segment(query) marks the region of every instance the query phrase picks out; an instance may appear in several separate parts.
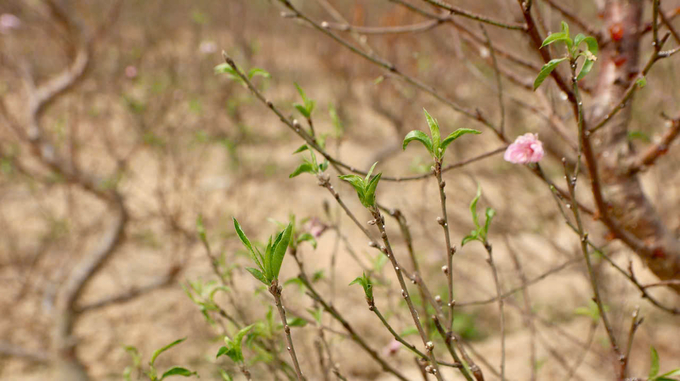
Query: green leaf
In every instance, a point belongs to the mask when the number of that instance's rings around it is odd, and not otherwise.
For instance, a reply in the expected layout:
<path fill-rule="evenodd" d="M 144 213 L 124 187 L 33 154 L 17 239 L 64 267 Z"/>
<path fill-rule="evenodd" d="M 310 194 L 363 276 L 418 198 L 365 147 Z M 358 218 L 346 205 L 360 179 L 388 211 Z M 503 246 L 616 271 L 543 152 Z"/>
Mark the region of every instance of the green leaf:
<path fill-rule="evenodd" d="M 300 87 L 298 83 L 295 82 L 294 84 L 298 92 L 305 103 L 307 102 L 307 98 L 305 93 L 301 87 Z"/>
<path fill-rule="evenodd" d="M 239 238 L 245 247 L 252 253 L 254 253 L 254 251 L 251 243 L 243 231 L 239 223 L 236 219 L 237 218 L 233 217 L 233 222 L 235 230 Z"/>
<path fill-rule="evenodd" d="M 266 285 L 269 285 L 263 273 L 259 270 L 254 268 L 248 267 L 245 269 L 250 272 L 256 279 L 260 281 Z"/>
<path fill-rule="evenodd" d="M 379 173 L 371 179 L 366 187 L 365 194 L 365 202 L 364 206 L 368 207 L 371 206 L 375 206 L 375 195 L 376 189 L 382 175 L 382 173 Z"/>
<path fill-rule="evenodd" d="M 545 64 L 540 71 L 534 83 L 533 87 L 534 91 L 539 87 L 550 74 L 559 64 L 567 59 L 567 57 L 560 58 L 554 59 Z"/>
<path fill-rule="evenodd" d="M 475 230 L 473 230 L 468 236 L 464 237 L 461 243 L 461 247 L 470 242 L 478 239 L 478 232 Z"/>
<path fill-rule="evenodd" d="M 588 59 L 586 59 L 577 77 L 577 81 L 579 81 L 585 77 L 591 70 L 593 66 L 595 61 Z"/>
<path fill-rule="evenodd" d="M 481 131 L 465 128 L 460 128 L 448 135 L 441 143 L 441 159 L 448 145 L 461 136 L 467 134 L 481 134 Z"/>
<path fill-rule="evenodd" d="M 637 139 L 647 143 L 651 142 L 651 139 L 645 132 L 637 130 L 632 130 L 628 132 L 628 140 L 633 140 Z"/>
<path fill-rule="evenodd" d="M 207 245 L 206 229 L 203 223 L 202 215 L 200 213 L 197 217 L 196 224 L 197 234 L 198 232 L 199 237 L 203 243 Z"/>
<path fill-rule="evenodd" d="M 309 309 L 307 310 L 313 317 L 315 321 L 319 324 L 321 324 L 324 310 L 322 307 L 320 307 L 315 310 Z"/>
<path fill-rule="evenodd" d="M 193 375 L 199 376 L 198 375 L 198 374 L 189 370 L 185 368 L 179 367 L 174 367 L 163 373 L 161 380 L 165 379 L 166 377 L 173 376 L 180 376 L 189 377 Z"/>
<path fill-rule="evenodd" d="M 280 240 L 274 245 L 272 250 L 273 252 L 271 267 L 272 275 L 273 279 L 277 279 L 279 274 L 282 263 L 286 252 L 290 242 L 292 229 L 292 224 L 289 224 L 286 229 L 282 232 Z"/>
<path fill-rule="evenodd" d="M 574 38 L 573 42 L 575 47 L 578 47 L 584 40 L 586 36 L 581 33 L 578 33 Z"/>
<path fill-rule="evenodd" d="M 271 264 L 273 252 L 272 247 L 272 239 L 270 235 L 268 242 L 265 252 L 263 264 L 263 272 L 268 284 L 269 285 L 273 279 L 271 271 Z"/>
<path fill-rule="evenodd" d="M 220 347 L 216 355 L 216 359 L 223 355 L 227 355 L 229 357 L 233 359 L 234 354 L 233 343 L 229 342 L 229 347 L 225 346 Z"/>
<path fill-rule="evenodd" d="M 488 234 L 488 230 L 490 226 L 490 224 L 493 218 L 496 214 L 496 212 L 494 209 L 487 207 L 485 213 L 486 218 L 484 227 L 482 231 L 482 238 L 485 240 Z"/>
<path fill-rule="evenodd" d="M 583 43 L 584 41 L 587 45 L 588 49 L 593 55 L 597 56 L 597 55 L 599 51 L 597 40 L 593 37 L 589 36 L 584 38 Z"/>
<path fill-rule="evenodd" d="M 372 282 L 371 281 L 369 277 L 368 278 L 364 272 L 363 275 L 359 277 L 358 277 L 349 284 L 350 286 L 356 284 L 357 284 L 361 285 L 364 290 L 366 299 L 369 300 L 373 300 Z"/>
<path fill-rule="evenodd" d="M 252 329 L 254 325 L 250 325 L 245 327 L 238 331 L 233 340 L 236 350 L 240 353 L 241 353 L 242 341 L 246 334 Z M 242 354 L 241 357 L 242 359 Z"/>
<path fill-rule="evenodd" d="M 636 80 L 636 84 L 641 88 L 644 88 L 646 86 L 647 82 L 646 77 L 642 76 L 644 77 L 641 77 Z"/>
<path fill-rule="evenodd" d="M 260 68 L 253 68 L 249 70 L 248 75 L 249 79 L 251 79 L 256 76 L 261 76 L 266 78 L 270 78 L 272 76 L 268 72 Z"/>
<path fill-rule="evenodd" d="M 301 145 L 296 151 L 293 152 L 293 154 L 296 154 L 304 151 L 309 149 L 309 147 L 305 144 Z"/>
<path fill-rule="evenodd" d="M 563 32 L 557 32 L 551 34 L 545 38 L 545 39 L 540 47 L 541 48 L 542 48 L 555 42 L 562 41 L 567 42 L 565 41 L 569 40 L 569 36 Z"/>
<path fill-rule="evenodd" d="M 367 184 L 370 179 L 373 172 L 377 164 L 377 162 L 375 162 L 372 166 L 367 173 L 366 177 L 364 179 L 365 183 Z"/>
<path fill-rule="evenodd" d="M 363 178 L 357 175 L 340 175 L 339 178 L 350 183 L 354 187 L 357 192 L 359 198 L 363 205 L 365 202 L 365 187 L 366 185 Z"/>
<path fill-rule="evenodd" d="M 314 169 L 312 164 L 308 162 L 305 162 L 301 164 L 289 175 L 289 178 L 293 178 L 303 173 L 307 173 L 314 174 Z"/>
<path fill-rule="evenodd" d="M 310 116 L 310 114 L 305 106 L 295 103 L 293 106 L 304 116 L 307 118 L 311 117 Z"/>
<path fill-rule="evenodd" d="M 313 235 L 309 233 L 302 233 L 297 239 L 298 244 L 305 241 L 310 242 L 314 249 L 318 248 L 317 247 L 317 242 Z"/>
<path fill-rule="evenodd" d="M 432 155 L 433 153 L 434 155 L 432 141 L 426 134 L 419 130 L 414 130 L 409 132 L 404 139 L 403 144 L 403 150 L 405 150 L 408 145 L 411 141 L 416 140 L 422 143 Z"/>
<path fill-rule="evenodd" d="M 220 375 L 221 376 L 223 381 L 233 381 L 233 380 L 232 376 L 227 373 L 227 372 L 222 369 L 219 369 Z"/>
<path fill-rule="evenodd" d="M 430 130 L 432 141 L 432 149 L 435 154 L 440 145 L 440 129 L 437 120 L 432 117 L 427 111 L 428 110 L 423 109 Z"/>
<path fill-rule="evenodd" d="M 175 340 L 175 341 L 153 352 L 149 365 L 150 364 L 152 367 L 155 362 L 156 359 L 160 354 L 178 344 L 186 340 L 186 338 L 182 338 L 182 339 Z"/>
<path fill-rule="evenodd" d="M 477 211 L 477 204 L 479 200 L 481 197 L 481 186 L 478 184 L 476 195 L 473 199 L 469 207 L 475 227 L 478 230 L 480 227 L 478 220 Z"/>
<path fill-rule="evenodd" d="M 661 375 L 656 379 L 660 381 L 664 380 L 662 378 L 673 376 L 680 376 L 680 368 L 676 369 L 675 369 Z M 673 381 L 675 381 L 674 379 Z"/>
<path fill-rule="evenodd" d="M 307 325 L 308 323 L 307 321 L 299 317 L 295 317 L 287 319 L 287 325 L 290 327 L 303 327 Z"/>
<path fill-rule="evenodd" d="M 659 357 L 658 353 L 654 347 L 652 345 L 651 350 L 651 362 L 650 367 L 649 374 L 648 378 L 652 379 L 658 374 L 660 365 L 659 362 Z"/>

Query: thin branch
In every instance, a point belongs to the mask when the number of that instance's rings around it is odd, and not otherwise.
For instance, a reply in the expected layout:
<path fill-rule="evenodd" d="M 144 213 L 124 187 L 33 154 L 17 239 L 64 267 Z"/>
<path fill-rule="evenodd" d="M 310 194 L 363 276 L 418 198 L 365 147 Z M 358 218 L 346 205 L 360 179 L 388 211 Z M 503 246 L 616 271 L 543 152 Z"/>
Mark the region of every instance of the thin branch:
<path fill-rule="evenodd" d="M 654 164 L 656 160 L 667 153 L 672 143 L 680 134 L 680 117 L 669 121 L 670 125 L 659 140 L 649 147 L 634 159 L 627 172 L 632 175 Z"/>
<path fill-rule="evenodd" d="M 281 297 L 282 289 L 277 280 L 275 279 L 269 289 L 269 291 L 275 299 L 275 303 L 284 329 L 287 346 L 287 349 L 293 362 L 298 381 L 303 381 L 305 379 L 302 374 L 299 364 L 290 332 L 290 327 L 287 322 L 285 310 L 283 306 Z"/>
<path fill-rule="evenodd" d="M 587 241 L 589 236 L 586 232 L 580 215 L 579 208 L 573 206 L 571 209 L 575 218 L 579 236 L 581 249 L 585 259 L 592 290 L 594 294 L 594 300 L 597 305 L 600 317 L 604 325 L 614 352 L 620 358 L 621 354 L 611 325 L 605 311 L 603 302 L 600 295 L 597 277 L 592 266 Z M 587 137 L 584 138 L 585 132 L 584 120 L 582 108 L 582 101 L 579 93 L 575 59 L 570 59 L 570 65 L 572 74 L 573 90 L 576 99 L 577 119 L 579 139 L 579 148 L 575 171 L 573 175 L 569 174 L 565 165 L 565 173 L 566 181 L 572 203 L 576 204 L 576 197 L 575 192 L 581 159 L 581 154 L 584 149 L 584 142 L 588 141 Z M 590 173 L 594 183 L 597 172 L 596 170 Z"/>
<path fill-rule="evenodd" d="M 380 364 L 383 370 L 390 373 L 402 381 L 409 381 L 401 373 L 386 362 L 375 350 L 370 347 L 339 312 L 335 307 L 327 303 L 316 290 L 308 279 L 305 273 L 302 271 L 299 277 L 309 291 L 308 295 L 321 305 L 325 311 L 329 313 L 334 319 L 338 321 L 349 334 L 351 339 L 355 342 L 377 362 Z"/>
<path fill-rule="evenodd" d="M 439 370 L 436 358 L 433 350 L 434 345 L 427 335 L 422 326 L 420 319 L 411 299 L 398 262 L 391 247 L 385 228 L 385 220 L 378 208 L 371 208 L 371 212 L 374 218 L 375 224 L 380 232 L 384 246 L 381 247 L 381 251 L 387 256 L 391 263 L 401 287 L 401 294 L 406 302 L 414 322 L 422 340 L 433 368 L 431 371 L 439 381 L 443 381 L 443 376 Z"/>
<path fill-rule="evenodd" d="M 505 118 L 505 109 L 503 101 L 503 91 L 501 75 L 499 69 L 496 57 L 494 48 L 491 40 L 486 30 L 482 24 L 479 25 L 487 41 L 487 44 L 492 62 L 492 66 L 495 72 L 497 84 L 498 100 L 501 116 L 499 124 L 499 129 L 501 134 L 504 134 Z"/>
<path fill-rule="evenodd" d="M 446 10 L 454 14 L 484 23 L 502 28 L 512 30 L 527 31 L 527 24 L 523 23 L 510 23 L 494 20 L 490 18 L 470 12 L 438 0 L 422 0 L 428 3 L 435 6 Z"/>
<path fill-rule="evenodd" d="M 491 269 L 496 289 L 499 308 L 500 320 L 501 348 L 501 362 L 500 367 L 501 377 L 501 381 L 505 381 L 505 367 L 506 349 L 505 326 L 504 303 L 504 299 L 501 297 L 502 293 L 501 285 L 499 279 L 498 272 L 493 259 L 493 250 L 491 244 L 485 240 L 484 245 L 488 255 L 487 261 Z"/>
<path fill-rule="evenodd" d="M 388 34 L 393 34 L 416 33 L 430 30 L 444 23 L 445 21 L 436 19 L 438 20 L 430 20 L 410 25 L 383 27 L 374 27 L 356 26 L 348 24 L 325 22 L 325 21 L 320 24 L 323 28 L 340 31 L 349 31 L 364 34 L 375 34 L 379 35 Z"/>
<path fill-rule="evenodd" d="M 545 2 L 562 14 L 565 18 L 571 22 L 576 25 L 589 35 L 595 37 L 600 43 L 602 36 L 600 32 L 592 28 L 586 21 L 582 20 L 579 16 L 574 13 L 570 11 L 562 5 L 554 0 L 545 0 Z"/>
<path fill-rule="evenodd" d="M 633 342 L 634 336 L 637 330 L 644 320 L 641 316 L 639 319 L 640 306 L 637 306 L 632 315 L 631 325 L 629 330 L 627 343 L 624 357 L 621 360 L 621 369 L 620 373 L 623 378 L 627 377 L 628 371 L 628 365 Z"/>

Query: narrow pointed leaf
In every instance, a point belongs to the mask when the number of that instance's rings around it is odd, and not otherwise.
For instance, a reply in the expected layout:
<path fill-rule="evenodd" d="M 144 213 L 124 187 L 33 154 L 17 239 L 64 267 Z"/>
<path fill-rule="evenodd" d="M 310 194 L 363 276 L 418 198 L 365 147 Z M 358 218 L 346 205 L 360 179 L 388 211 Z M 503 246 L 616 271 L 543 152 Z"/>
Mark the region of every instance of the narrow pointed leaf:
<path fill-rule="evenodd" d="M 250 252 L 250 253 L 254 253 L 254 251 L 252 245 L 239 224 L 235 217 L 233 217 L 233 221 L 235 230 L 240 239 L 243 244 Z"/>
<path fill-rule="evenodd" d="M 290 242 L 292 229 L 292 224 L 289 224 L 282 234 L 281 238 L 273 250 L 274 252 L 272 258 L 271 267 L 272 275 L 274 279 L 278 278 L 279 272 L 287 249 Z"/>
<path fill-rule="evenodd" d="M 494 209 L 487 207 L 485 213 L 486 218 L 484 227 L 483 232 L 483 238 L 486 239 L 491 222 L 493 218 L 496 214 L 496 212 Z"/>
<path fill-rule="evenodd" d="M 162 380 L 170 376 L 178 376 L 189 377 L 195 375 L 197 376 L 197 373 L 181 367 L 174 367 L 164 372 L 160 380 Z"/>
<path fill-rule="evenodd" d="M 555 42 L 560 41 L 565 41 L 568 39 L 568 35 L 567 35 L 562 32 L 557 32 L 559 33 L 553 33 L 546 37 L 542 44 L 539 48 L 542 48 Z"/>
<path fill-rule="evenodd" d="M 289 178 L 293 178 L 303 173 L 307 173 L 314 174 L 313 164 L 306 162 L 305 162 L 301 164 L 289 175 Z"/>
<path fill-rule="evenodd" d="M 441 143 L 441 152 L 442 157 L 448 145 L 454 141 L 461 136 L 467 134 L 481 134 L 481 131 L 465 128 L 460 128 L 448 135 Z"/>
<path fill-rule="evenodd" d="M 562 58 L 554 59 L 545 64 L 542 68 L 533 84 L 533 89 L 536 90 L 559 64 L 567 59 L 567 56 Z"/>
<path fill-rule="evenodd" d="M 307 241 L 308 242 L 312 245 L 315 250 L 317 247 L 317 242 L 313 235 L 309 233 L 303 233 L 297 238 L 297 242 L 299 243 Z"/>
<path fill-rule="evenodd" d="M 372 174 L 377 164 L 377 162 L 375 162 L 367 173 L 367 174 L 364 180 L 367 184 L 370 179 Z"/>
<path fill-rule="evenodd" d="M 423 110 L 425 114 L 428 125 L 430 129 L 432 142 L 432 148 L 435 152 L 439 148 L 440 142 L 440 129 L 437 120 L 432 117 L 424 108 Z"/>
<path fill-rule="evenodd" d="M 272 251 L 273 253 L 272 246 L 272 239 L 270 235 L 268 242 L 268 244 L 265 251 L 263 265 L 264 274 L 267 281 L 267 286 L 273 279 L 271 271 Z"/>
<path fill-rule="evenodd" d="M 433 149 L 432 142 L 430 138 L 426 134 L 419 130 L 414 130 L 409 132 L 404 139 L 403 144 L 403 150 L 405 150 L 408 145 L 411 141 L 416 140 L 422 143 L 427 149 L 431 154 L 434 154 Z"/>
<path fill-rule="evenodd" d="M 182 339 L 175 340 L 175 341 L 153 352 L 150 362 L 150 366 L 154 364 L 156 359 L 160 354 L 178 344 L 186 340 L 186 338 L 182 338 Z"/>
<path fill-rule="evenodd" d="M 474 224 L 476 229 L 479 229 L 480 227 L 478 220 L 477 211 L 477 204 L 478 202 L 481 197 L 481 186 L 478 184 L 477 192 L 475 197 L 472 201 L 470 205 L 470 210 Z"/>
<path fill-rule="evenodd" d="M 305 144 L 303 144 L 303 145 L 299 147 L 296 151 L 293 152 L 293 154 L 296 154 L 304 151 L 310 148 Z"/>
<path fill-rule="evenodd" d="M 590 72 L 594 64 L 594 60 L 586 59 L 577 77 L 577 81 L 581 80 L 583 78 Z"/>
<path fill-rule="evenodd" d="M 366 188 L 365 195 L 365 202 L 364 206 L 368 207 L 371 206 L 375 206 L 375 195 L 376 189 L 382 175 L 382 173 L 379 173 L 371 179 L 368 184 Z"/>
<path fill-rule="evenodd" d="M 260 68 L 253 68 L 249 70 L 248 75 L 249 79 L 251 79 L 256 76 L 261 76 L 266 78 L 270 78 L 272 76 L 268 72 Z"/>
<path fill-rule="evenodd" d="M 293 105 L 304 117 L 308 118 L 310 117 L 310 113 L 308 111 L 305 106 L 304 106 L 300 104 L 296 103 Z"/>
<path fill-rule="evenodd" d="M 250 272 L 255 278 L 263 283 L 263 284 L 268 285 L 268 283 L 263 273 L 259 270 L 254 268 L 248 267 L 245 269 Z"/>
<path fill-rule="evenodd" d="M 652 379 L 658 374 L 660 365 L 659 362 L 659 357 L 658 353 L 654 347 L 651 347 L 651 361 L 649 373 L 649 379 Z"/>

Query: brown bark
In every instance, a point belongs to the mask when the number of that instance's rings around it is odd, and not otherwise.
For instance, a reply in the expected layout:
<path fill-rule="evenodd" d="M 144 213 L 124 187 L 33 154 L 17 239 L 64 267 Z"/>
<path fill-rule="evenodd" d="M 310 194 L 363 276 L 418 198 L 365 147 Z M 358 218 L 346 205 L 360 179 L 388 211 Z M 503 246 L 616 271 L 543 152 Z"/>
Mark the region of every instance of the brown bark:
<path fill-rule="evenodd" d="M 618 238 L 622 238 L 640 257 L 661 280 L 677 279 L 680 277 L 680 242 L 664 224 L 644 193 L 639 179 L 636 173 L 628 169 L 635 164 L 638 157 L 628 139 L 628 128 L 631 118 L 631 107 L 624 107 L 609 123 L 589 137 L 593 152 L 593 157 L 597 163 L 598 169 L 594 183 L 599 180 L 604 202 L 600 207 L 600 216 Z M 588 118 L 588 125 L 593 126 L 618 104 L 639 72 L 640 36 L 636 31 L 640 30 L 644 4 L 642 0 L 607 0 L 604 15 L 605 29 L 609 32 L 612 42 L 606 45 L 599 54 L 600 72 L 597 85 L 593 93 L 593 108 Z M 643 243 L 645 247 L 636 247 L 622 236 L 629 234 Z M 673 285 L 674 290 L 680 293 L 680 287 Z M 617 224 L 621 232 L 611 228 Z"/>

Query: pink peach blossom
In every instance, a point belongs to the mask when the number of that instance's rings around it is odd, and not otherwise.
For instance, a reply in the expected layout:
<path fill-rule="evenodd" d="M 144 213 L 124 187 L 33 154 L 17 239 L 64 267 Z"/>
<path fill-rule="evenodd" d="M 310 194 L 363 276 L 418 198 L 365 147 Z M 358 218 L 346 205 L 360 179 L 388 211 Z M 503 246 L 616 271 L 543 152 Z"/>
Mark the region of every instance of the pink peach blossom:
<path fill-rule="evenodd" d="M 132 65 L 130 65 L 125 68 L 125 76 L 128 78 L 132 79 L 136 77 L 137 77 L 138 71 L 136 67 Z"/>
<path fill-rule="evenodd" d="M 542 142 L 538 138 L 538 134 L 527 133 L 516 138 L 516 139 L 507 149 L 504 155 L 504 159 L 509 162 L 517 164 L 524 164 L 538 162 L 543 158 L 544 152 Z"/>
<path fill-rule="evenodd" d="M 4 34 L 8 34 L 12 29 L 18 29 L 21 25 L 21 20 L 17 16 L 8 13 L 0 14 L 0 33 Z"/>
<path fill-rule="evenodd" d="M 400 342 L 395 339 L 394 339 L 388 343 L 383 349 L 383 354 L 387 356 L 393 356 L 398 352 L 402 345 Z"/>

